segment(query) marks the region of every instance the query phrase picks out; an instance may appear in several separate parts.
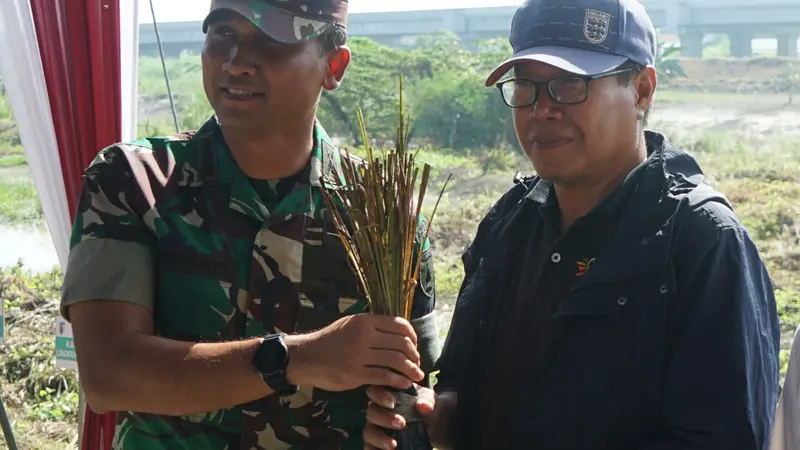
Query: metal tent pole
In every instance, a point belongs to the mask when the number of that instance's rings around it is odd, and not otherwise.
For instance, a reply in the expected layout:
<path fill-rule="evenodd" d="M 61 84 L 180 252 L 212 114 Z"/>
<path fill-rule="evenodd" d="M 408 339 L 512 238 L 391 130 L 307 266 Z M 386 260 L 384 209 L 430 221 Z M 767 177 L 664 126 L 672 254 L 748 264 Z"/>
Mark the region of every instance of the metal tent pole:
<path fill-rule="evenodd" d="M 13 434 L 13 430 L 4 405 L 1 397 L 0 400 L 0 424 L 5 438 L 6 444 L 9 450 L 18 450 L 18 448 Z"/>
<path fill-rule="evenodd" d="M 155 33 L 160 54 L 161 62 L 166 84 L 171 106 L 172 115 L 176 133 L 180 133 L 180 128 L 178 120 L 177 113 L 174 101 L 174 98 L 166 65 L 165 57 L 155 13 L 153 5 L 153 0 L 149 0 L 153 23 Z"/>

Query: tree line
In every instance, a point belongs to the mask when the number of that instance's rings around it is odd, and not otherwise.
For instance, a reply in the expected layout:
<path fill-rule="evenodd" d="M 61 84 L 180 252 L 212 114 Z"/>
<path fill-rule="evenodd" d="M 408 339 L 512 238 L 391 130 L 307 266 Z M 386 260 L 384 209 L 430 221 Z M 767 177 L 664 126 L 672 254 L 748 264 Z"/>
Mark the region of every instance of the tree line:
<path fill-rule="evenodd" d="M 351 137 L 356 145 L 360 144 L 355 110 L 361 108 L 371 135 L 377 139 L 393 139 L 397 122 L 398 87 L 399 73 L 404 77 L 406 98 L 412 118 L 410 134 L 415 141 L 456 150 L 503 147 L 514 138 L 510 110 L 503 102 L 497 89 L 485 87 L 484 82 L 490 71 L 504 58 L 511 54 L 511 48 L 506 39 L 492 39 L 479 42 L 475 51 L 466 50 L 453 34 L 420 37 L 417 46 L 412 49 L 395 49 L 380 45 L 366 38 L 353 38 L 349 43 L 353 56 L 350 68 L 341 87 L 334 92 L 325 92 L 321 100 L 319 116 L 331 134 Z"/>
<path fill-rule="evenodd" d="M 478 43 L 475 50 L 467 50 L 454 34 L 442 33 L 437 35 L 421 36 L 413 49 L 390 48 L 363 37 L 352 37 L 347 41 L 352 53 L 352 60 L 342 85 L 335 91 L 322 93 L 318 116 L 328 133 L 357 146 L 361 144 L 356 110 L 361 109 L 371 137 L 379 141 L 393 140 L 397 123 L 399 74 L 403 74 L 405 86 L 405 99 L 412 121 L 410 133 L 416 143 L 461 151 L 503 147 L 514 138 L 510 110 L 503 102 L 497 89 L 483 86 L 486 76 L 504 58 L 511 54 L 510 46 L 505 38 L 489 39 Z M 171 58 L 166 62 L 182 128 L 196 128 L 211 112 L 202 89 L 200 59 L 197 55 L 184 54 L 179 58 Z M 162 134 L 171 132 L 166 88 L 160 62 L 157 58 L 143 56 L 140 61 L 139 91 L 143 98 L 140 102 L 140 134 Z M 152 111 L 152 104 L 161 104 L 161 110 Z"/>
<path fill-rule="evenodd" d="M 464 48 L 457 35 L 448 32 L 418 37 L 413 49 L 401 49 L 385 46 L 363 37 L 351 37 L 348 44 L 352 52 L 352 61 L 341 86 L 335 91 L 322 93 L 318 115 L 329 134 L 345 140 L 348 144 L 358 146 L 362 145 L 356 111 L 361 108 L 371 137 L 378 141 L 389 141 L 394 138 L 397 117 L 399 73 L 404 75 L 406 100 L 412 120 L 410 132 L 413 142 L 464 153 L 474 150 L 497 149 L 517 145 L 510 110 L 503 102 L 497 88 L 484 86 L 484 81 L 492 69 L 512 52 L 507 39 L 499 37 L 480 41 L 471 49 Z M 200 56 L 186 53 L 177 58 L 168 58 L 167 66 L 182 131 L 198 128 L 212 113 L 203 90 Z M 142 55 L 139 65 L 139 136 L 163 135 L 173 133 L 168 94 L 160 59 Z M 671 53 L 679 54 L 680 48 L 659 48 L 659 79 L 683 75 L 679 64 Z M 14 141 L 15 127 L 9 116 L 10 111 L 4 104 L 0 79 L 0 144 Z"/>

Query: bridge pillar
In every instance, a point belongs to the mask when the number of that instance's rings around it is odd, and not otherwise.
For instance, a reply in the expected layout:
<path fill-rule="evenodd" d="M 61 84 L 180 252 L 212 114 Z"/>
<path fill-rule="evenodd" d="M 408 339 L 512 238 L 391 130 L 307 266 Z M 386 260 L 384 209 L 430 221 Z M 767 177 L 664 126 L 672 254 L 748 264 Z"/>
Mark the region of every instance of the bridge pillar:
<path fill-rule="evenodd" d="M 797 57 L 798 53 L 798 35 L 789 35 L 785 34 L 783 35 L 779 35 L 777 39 L 777 52 L 778 56 L 789 57 Z"/>
<path fill-rule="evenodd" d="M 691 30 L 686 30 L 679 35 L 680 43 L 682 48 L 681 55 L 685 57 L 702 58 L 704 33 L 698 30 L 690 29 Z"/>
<path fill-rule="evenodd" d="M 752 45 L 753 33 L 745 31 L 737 31 L 728 33 L 730 40 L 730 54 L 734 57 L 748 57 L 752 56 Z"/>

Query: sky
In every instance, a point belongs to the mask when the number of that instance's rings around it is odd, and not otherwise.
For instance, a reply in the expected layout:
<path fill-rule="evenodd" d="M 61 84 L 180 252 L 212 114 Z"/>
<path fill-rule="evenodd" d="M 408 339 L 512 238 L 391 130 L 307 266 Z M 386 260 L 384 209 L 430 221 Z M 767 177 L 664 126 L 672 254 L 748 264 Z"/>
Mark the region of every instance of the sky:
<path fill-rule="evenodd" d="M 520 5 L 521 0 L 403 0 L 396 2 L 385 0 L 351 0 L 349 12 L 374 12 L 431 9 L 441 9 Z M 192 21 L 198 21 L 203 20 L 210 4 L 210 0 L 152 0 L 157 22 Z M 152 23 L 152 17 L 149 0 L 139 0 L 139 23 Z"/>

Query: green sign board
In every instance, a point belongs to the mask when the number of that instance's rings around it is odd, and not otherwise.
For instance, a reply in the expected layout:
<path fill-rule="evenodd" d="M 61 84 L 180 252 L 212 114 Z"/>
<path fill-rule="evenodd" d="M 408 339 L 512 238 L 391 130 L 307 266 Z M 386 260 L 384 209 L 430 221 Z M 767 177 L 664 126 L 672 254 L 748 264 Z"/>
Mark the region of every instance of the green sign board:
<path fill-rule="evenodd" d="M 56 367 L 77 370 L 77 364 L 71 325 L 64 318 L 59 316 L 56 321 L 56 336 L 55 340 L 56 352 Z"/>

